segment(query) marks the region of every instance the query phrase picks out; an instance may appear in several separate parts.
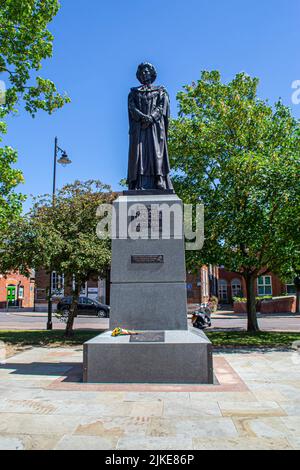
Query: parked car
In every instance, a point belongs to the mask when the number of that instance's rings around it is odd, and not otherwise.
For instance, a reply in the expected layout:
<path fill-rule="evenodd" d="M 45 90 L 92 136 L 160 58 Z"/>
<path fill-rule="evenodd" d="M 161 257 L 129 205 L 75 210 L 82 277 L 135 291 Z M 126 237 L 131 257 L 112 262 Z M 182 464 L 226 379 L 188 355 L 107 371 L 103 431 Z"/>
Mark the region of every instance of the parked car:
<path fill-rule="evenodd" d="M 85 315 L 96 316 L 100 318 L 108 318 L 109 316 L 110 307 L 106 305 L 99 302 L 100 301 L 90 299 L 86 297 L 80 296 L 78 304 L 77 315 Z M 71 305 L 72 299 L 71 295 L 70 297 L 65 297 L 60 300 L 57 306 L 57 312 L 65 317 L 68 313 Z"/>

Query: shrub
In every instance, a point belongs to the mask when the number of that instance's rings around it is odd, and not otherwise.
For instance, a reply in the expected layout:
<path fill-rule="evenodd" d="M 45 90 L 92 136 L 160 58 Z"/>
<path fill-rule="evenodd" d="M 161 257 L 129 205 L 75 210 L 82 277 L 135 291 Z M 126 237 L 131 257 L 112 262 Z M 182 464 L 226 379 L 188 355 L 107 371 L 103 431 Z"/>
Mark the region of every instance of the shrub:
<path fill-rule="evenodd" d="M 217 297 L 215 296 L 211 296 L 209 301 L 212 312 L 216 312 L 218 309 L 218 304 L 219 302 Z"/>
<path fill-rule="evenodd" d="M 256 301 L 259 302 L 265 300 L 271 300 L 274 298 L 270 295 L 265 295 L 267 296 L 260 296 L 256 297 Z M 247 298 L 243 297 L 233 297 L 233 301 L 236 302 L 240 302 L 245 303 L 247 302 Z"/>

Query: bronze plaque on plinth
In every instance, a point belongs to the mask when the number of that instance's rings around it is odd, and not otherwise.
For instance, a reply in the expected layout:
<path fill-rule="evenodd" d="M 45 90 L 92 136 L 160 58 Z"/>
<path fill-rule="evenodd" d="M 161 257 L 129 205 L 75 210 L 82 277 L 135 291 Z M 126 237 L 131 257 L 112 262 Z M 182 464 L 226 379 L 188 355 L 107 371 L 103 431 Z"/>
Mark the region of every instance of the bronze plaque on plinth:
<path fill-rule="evenodd" d="M 146 343 L 146 342 L 150 343 L 154 343 L 158 342 L 163 343 L 165 342 L 165 332 L 163 331 L 148 331 L 150 332 L 145 332 L 130 336 L 130 342 L 137 342 Z"/>

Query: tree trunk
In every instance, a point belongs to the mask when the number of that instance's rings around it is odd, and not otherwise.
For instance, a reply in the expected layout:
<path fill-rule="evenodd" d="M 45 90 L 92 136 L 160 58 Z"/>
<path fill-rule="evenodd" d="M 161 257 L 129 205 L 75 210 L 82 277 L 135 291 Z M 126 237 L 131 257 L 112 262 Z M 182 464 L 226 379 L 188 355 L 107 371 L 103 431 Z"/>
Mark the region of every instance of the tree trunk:
<path fill-rule="evenodd" d="M 247 293 L 247 304 L 248 326 L 248 331 L 251 332 L 259 331 L 259 328 L 257 318 L 256 305 L 255 284 L 256 276 L 252 274 L 248 273 L 245 277 Z"/>
<path fill-rule="evenodd" d="M 80 292 L 81 283 L 76 280 L 75 281 L 75 290 L 73 290 L 72 297 L 72 302 L 71 304 L 69 313 L 66 327 L 65 334 L 66 337 L 70 337 L 74 336 L 73 325 L 74 325 L 74 321 L 77 311 Z"/>

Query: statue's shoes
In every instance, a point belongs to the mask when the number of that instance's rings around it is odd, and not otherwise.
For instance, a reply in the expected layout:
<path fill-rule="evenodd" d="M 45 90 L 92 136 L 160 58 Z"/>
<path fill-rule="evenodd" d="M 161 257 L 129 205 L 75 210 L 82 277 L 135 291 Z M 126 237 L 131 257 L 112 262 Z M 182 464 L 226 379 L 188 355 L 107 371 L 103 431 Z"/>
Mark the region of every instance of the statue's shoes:
<path fill-rule="evenodd" d="M 156 184 L 156 189 L 160 190 L 164 190 L 166 189 L 164 183 L 162 181 L 158 181 Z"/>

